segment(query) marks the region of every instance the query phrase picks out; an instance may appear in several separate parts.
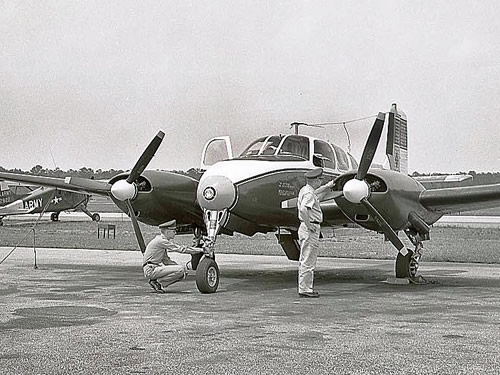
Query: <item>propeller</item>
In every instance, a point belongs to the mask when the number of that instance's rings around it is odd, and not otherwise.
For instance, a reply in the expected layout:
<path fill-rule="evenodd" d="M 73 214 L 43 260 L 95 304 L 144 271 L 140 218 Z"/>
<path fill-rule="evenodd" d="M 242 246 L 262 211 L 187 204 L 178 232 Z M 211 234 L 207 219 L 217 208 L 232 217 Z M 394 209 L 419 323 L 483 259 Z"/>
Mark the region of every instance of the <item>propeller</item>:
<path fill-rule="evenodd" d="M 118 200 L 123 201 L 126 203 L 133 226 L 134 230 L 141 252 L 144 253 L 146 247 L 135 212 L 130 201 L 136 197 L 138 189 L 136 183 L 136 181 L 140 176 L 152 159 L 160 145 L 164 137 L 164 133 L 160 130 L 144 151 L 132 169 L 127 179 L 117 181 L 112 185 L 110 190 L 112 195 Z"/>
<path fill-rule="evenodd" d="M 136 217 L 130 200 L 125 200 L 126 203 L 129 211 L 129 215 L 131 219 L 136 237 L 141 253 L 144 253 L 146 248 L 145 242 Z"/>
<path fill-rule="evenodd" d="M 403 242 L 399 238 L 397 234 L 369 200 L 370 194 L 370 188 L 365 179 L 374 157 L 378 145 L 380 140 L 384 124 L 385 113 L 379 112 L 366 143 L 355 178 L 350 180 L 345 183 L 342 192 L 333 192 L 334 198 L 338 198 L 342 196 L 348 201 L 355 204 L 362 204 L 374 219 L 385 235 L 398 250 L 401 250 L 404 246 Z"/>

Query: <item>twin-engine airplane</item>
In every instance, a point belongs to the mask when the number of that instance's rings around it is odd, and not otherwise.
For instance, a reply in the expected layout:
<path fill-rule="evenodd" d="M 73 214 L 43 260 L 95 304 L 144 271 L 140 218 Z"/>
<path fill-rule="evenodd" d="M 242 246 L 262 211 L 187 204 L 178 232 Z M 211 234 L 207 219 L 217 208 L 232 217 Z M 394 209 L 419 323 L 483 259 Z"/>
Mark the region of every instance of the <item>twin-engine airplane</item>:
<path fill-rule="evenodd" d="M 3 218 L 7 216 L 14 215 L 36 214 L 43 213 L 51 213 L 50 217 L 52 221 L 59 221 L 59 215 L 61 211 L 78 210 L 82 211 L 88 215 L 93 221 L 99 221 L 101 216 L 97 213 L 91 213 L 86 207 L 91 195 L 53 188 L 25 185 L 10 185 L 4 181 L 0 181 L 0 226 L 3 225 Z"/>
<path fill-rule="evenodd" d="M 202 170 L 186 173 L 145 170 L 163 140 L 164 133 L 160 131 L 153 139 L 130 172 L 117 175 L 107 182 L 71 177 L 64 179 L 0 173 L 0 178 L 53 187 L 65 190 L 109 196 L 119 208 L 130 216 L 141 252 L 146 247 L 137 221 L 154 225 L 176 218 L 179 230 L 191 227 L 196 238 L 203 244 L 204 256 L 193 259 L 198 289 L 204 293 L 216 292 L 219 281 L 219 271 L 215 259 L 215 245 L 218 235 L 240 233 L 251 236 L 257 233 L 276 232 L 278 240 L 289 259 L 297 260 L 299 256 L 296 198 L 301 187 L 305 184 L 304 173 L 319 166 L 324 168 L 324 182 L 334 180 L 333 188 L 321 203 L 324 216 L 323 228 L 350 225 L 356 225 L 384 234 L 398 251 L 396 259 L 396 277 L 415 279 L 424 241 L 429 239 L 430 226 L 445 214 L 461 211 L 500 206 L 500 184 L 492 185 L 428 189 L 418 180 L 407 175 L 407 117 L 393 105 L 389 113 L 379 113 L 370 133 L 359 163 L 340 147 L 316 138 L 298 134 L 265 136 L 251 143 L 240 156 L 234 158 L 227 137 L 217 138 L 226 142 L 227 158 L 210 166 L 204 165 L 212 140 L 206 144 L 202 157 Z M 388 125 L 386 152 L 391 170 L 370 168 L 380 139 L 386 118 Z M 400 231 L 405 233 L 413 244 L 414 249 L 407 249 L 398 235 Z"/>

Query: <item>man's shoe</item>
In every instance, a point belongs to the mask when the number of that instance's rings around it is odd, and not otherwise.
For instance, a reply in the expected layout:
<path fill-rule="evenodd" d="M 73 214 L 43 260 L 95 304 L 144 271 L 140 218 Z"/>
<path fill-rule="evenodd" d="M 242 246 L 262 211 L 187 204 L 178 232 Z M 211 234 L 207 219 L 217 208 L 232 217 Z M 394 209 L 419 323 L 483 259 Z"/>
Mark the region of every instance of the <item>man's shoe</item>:
<path fill-rule="evenodd" d="M 154 292 L 161 293 L 165 293 L 165 290 L 163 289 L 161 284 L 156 280 L 150 280 L 149 283 L 150 287 L 156 291 Z"/>
<path fill-rule="evenodd" d="M 304 293 L 299 293 L 299 297 L 302 298 L 319 298 L 320 296 L 318 292 L 302 292 Z"/>

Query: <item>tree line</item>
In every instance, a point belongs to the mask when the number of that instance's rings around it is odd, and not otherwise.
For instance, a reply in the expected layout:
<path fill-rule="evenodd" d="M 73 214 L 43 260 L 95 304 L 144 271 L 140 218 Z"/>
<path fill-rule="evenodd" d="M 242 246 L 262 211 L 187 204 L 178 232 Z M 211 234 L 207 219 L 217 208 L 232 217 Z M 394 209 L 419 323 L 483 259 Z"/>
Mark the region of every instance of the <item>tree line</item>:
<path fill-rule="evenodd" d="M 0 166 L 0 171 L 5 172 L 9 172 L 21 174 L 36 175 L 51 177 L 61 178 L 70 177 L 77 177 L 93 179 L 100 180 L 107 180 L 120 173 L 125 172 L 121 169 L 117 170 L 113 169 L 108 170 L 104 170 L 100 169 L 94 170 L 91 168 L 83 167 L 77 170 L 73 169 L 63 170 L 58 167 L 54 169 L 45 168 L 40 165 L 36 165 L 29 170 L 30 171 L 25 171 L 17 168 L 13 169 L 6 169 Z"/>

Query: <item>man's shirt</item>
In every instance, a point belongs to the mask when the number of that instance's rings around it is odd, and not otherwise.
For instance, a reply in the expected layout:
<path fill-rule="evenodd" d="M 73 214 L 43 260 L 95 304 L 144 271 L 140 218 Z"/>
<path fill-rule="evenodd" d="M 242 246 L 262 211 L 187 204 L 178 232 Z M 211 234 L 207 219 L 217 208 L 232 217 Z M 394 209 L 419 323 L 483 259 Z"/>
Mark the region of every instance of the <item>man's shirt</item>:
<path fill-rule="evenodd" d="M 302 210 L 305 208 L 310 208 L 309 213 L 309 220 L 312 221 L 321 223 L 323 220 L 323 214 L 321 210 L 320 205 L 319 199 L 313 187 L 307 184 L 300 190 L 298 197 L 298 216 L 300 221 L 304 221 Z"/>
<path fill-rule="evenodd" d="M 168 239 L 162 235 L 157 235 L 153 240 L 149 242 L 144 253 L 143 258 L 143 264 L 150 262 L 156 264 L 162 263 L 167 264 L 170 259 L 168 255 L 168 251 L 170 251 L 182 253 L 186 252 L 187 248 L 186 246 L 178 245 Z"/>

